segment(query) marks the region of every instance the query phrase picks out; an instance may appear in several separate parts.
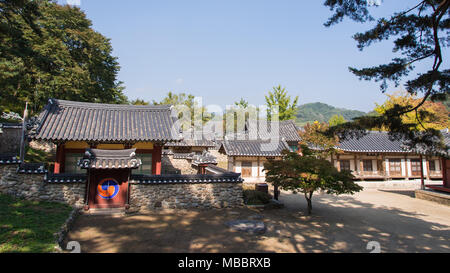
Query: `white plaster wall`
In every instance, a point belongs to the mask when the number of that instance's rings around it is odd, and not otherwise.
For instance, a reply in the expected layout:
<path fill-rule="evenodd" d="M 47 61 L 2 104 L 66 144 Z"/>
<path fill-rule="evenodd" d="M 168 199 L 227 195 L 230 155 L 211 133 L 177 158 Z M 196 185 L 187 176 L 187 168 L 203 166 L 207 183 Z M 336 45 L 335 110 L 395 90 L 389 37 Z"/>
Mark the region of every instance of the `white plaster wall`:
<path fill-rule="evenodd" d="M 257 177 L 258 175 L 258 162 L 256 161 L 252 161 L 252 177 Z"/>
<path fill-rule="evenodd" d="M 241 173 L 241 161 L 236 161 L 234 165 L 235 167 L 235 172 L 237 173 Z"/>
<path fill-rule="evenodd" d="M 422 167 L 424 175 L 425 177 L 427 174 L 427 162 L 425 158 L 423 158 L 422 161 Z"/>
<path fill-rule="evenodd" d="M 407 167 L 407 171 L 408 177 L 412 176 L 412 173 L 411 162 L 410 158 L 407 158 L 406 163 Z"/>
<path fill-rule="evenodd" d="M 265 177 L 265 171 L 263 170 L 264 168 L 264 161 L 260 161 L 260 170 L 259 168 L 260 172 L 260 176 L 262 177 Z"/>
<path fill-rule="evenodd" d="M 402 176 L 406 176 L 406 168 L 407 168 L 406 164 L 405 159 L 401 159 L 401 165 L 402 171 L 401 169 L 402 175 Z"/>
<path fill-rule="evenodd" d="M 389 166 L 389 160 L 390 159 L 386 158 L 384 164 L 385 164 L 385 168 L 384 168 L 386 172 L 386 175 L 390 176 L 388 175 L 390 175 Z"/>

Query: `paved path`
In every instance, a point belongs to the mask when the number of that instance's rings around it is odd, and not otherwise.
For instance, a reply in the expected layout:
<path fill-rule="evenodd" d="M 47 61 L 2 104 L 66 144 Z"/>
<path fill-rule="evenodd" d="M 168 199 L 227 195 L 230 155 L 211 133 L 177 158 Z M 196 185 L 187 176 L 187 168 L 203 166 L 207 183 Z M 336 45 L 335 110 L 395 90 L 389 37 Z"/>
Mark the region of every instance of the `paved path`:
<path fill-rule="evenodd" d="M 283 192 L 280 199 L 286 205 L 285 209 L 259 211 L 246 209 L 156 211 L 140 215 L 121 217 L 97 216 L 82 216 L 76 222 L 73 230 L 69 235 L 69 240 L 78 240 L 81 244 L 82 252 L 369 252 L 366 248 L 368 241 L 379 241 L 382 252 L 450 252 L 450 207 L 414 198 L 412 191 L 393 191 L 367 190 L 352 196 L 347 195 L 338 197 L 327 195 L 316 195 L 313 200 L 313 216 L 305 216 L 306 203 L 303 196 Z M 267 225 L 267 232 L 261 235 L 244 233 L 230 229 L 224 224 L 228 221 L 240 219 L 261 219 Z"/>

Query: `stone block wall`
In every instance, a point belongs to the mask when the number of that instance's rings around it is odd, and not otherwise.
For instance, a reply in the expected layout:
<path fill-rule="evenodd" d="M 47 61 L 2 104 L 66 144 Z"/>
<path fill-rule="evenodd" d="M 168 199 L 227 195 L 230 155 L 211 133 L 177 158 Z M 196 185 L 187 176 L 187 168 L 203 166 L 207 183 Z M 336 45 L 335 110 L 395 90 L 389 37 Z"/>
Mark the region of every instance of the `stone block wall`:
<path fill-rule="evenodd" d="M 21 137 L 22 129 L 20 128 L 3 128 L 1 133 L 0 134 L 0 154 L 11 154 L 9 153 L 17 154 L 19 153 Z"/>
<path fill-rule="evenodd" d="M 17 165 L 0 165 L 0 193 L 6 194 L 17 197 L 29 200 L 42 201 L 49 201 L 69 204 L 69 205 L 77 207 L 83 206 L 85 195 L 85 183 L 66 183 L 56 184 L 44 182 L 44 174 L 20 174 L 16 173 Z"/>
<path fill-rule="evenodd" d="M 219 152 L 218 150 L 214 149 L 210 149 L 209 151 L 215 158 L 216 156 L 217 164 L 218 162 L 217 166 L 222 168 L 224 169 L 228 169 L 228 156 L 224 154 L 220 153 Z"/>
<path fill-rule="evenodd" d="M 142 209 L 167 208 L 217 208 L 238 207 L 243 206 L 243 195 L 241 183 L 214 183 L 202 184 L 165 184 L 161 185 L 155 184 L 130 184 L 130 205 L 135 208 Z"/>

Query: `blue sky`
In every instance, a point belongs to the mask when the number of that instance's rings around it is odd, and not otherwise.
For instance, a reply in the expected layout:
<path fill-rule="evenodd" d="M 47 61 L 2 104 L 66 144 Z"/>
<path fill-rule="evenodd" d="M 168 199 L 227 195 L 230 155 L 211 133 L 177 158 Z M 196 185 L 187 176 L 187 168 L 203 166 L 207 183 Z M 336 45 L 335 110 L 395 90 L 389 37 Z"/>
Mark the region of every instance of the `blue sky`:
<path fill-rule="evenodd" d="M 126 95 L 131 99 L 160 100 L 168 91 L 189 93 L 203 97 L 203 104 L 216 104 L 224 106 L 238 100 L 242 97 L 254 105 L 264 104 L 264 95 L 274 86 L 280 84 L 293 96 L 299 95 L 299 104 L 319 101 L 339 107 L 368 111 L 372 110 L 376 102 L 381 103 L 386 99 L 379 89 L 379 83 L 360 81 L 347 70 L 349 66 L 361 67 L 387 62 L 394 56 L 391 50 L 392 44 L 388 42 L 377 44 L 361 52 L 357 49 L 355 41 L 351 38 L 353 34 L 368 29 L 369 25 L 347 21 L 327 29 L 323 24 L 332 13 L 323 4 L 323 0 L 306 1 L 290 0 L 176 0 L 158 1 L 81 0 L 80 7 L 92 22 L 95 29 L 110 39 L 116 55 L 122 68 L 118 79 L 124 82 Z M 380 7 L 373 9 L 376 15 L 387 15 L 413 5 L 418 1 L 410 0 L 384 1 Z M 391 91 L 400 89 L 392 86 Z"/>

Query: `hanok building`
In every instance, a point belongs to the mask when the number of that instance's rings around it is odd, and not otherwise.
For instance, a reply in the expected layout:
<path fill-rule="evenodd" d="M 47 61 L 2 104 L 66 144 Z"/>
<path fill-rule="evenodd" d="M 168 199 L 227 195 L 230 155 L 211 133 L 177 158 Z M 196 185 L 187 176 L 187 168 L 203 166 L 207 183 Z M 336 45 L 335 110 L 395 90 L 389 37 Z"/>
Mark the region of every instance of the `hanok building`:
<path fill-rule="evenodd" d="M 330 159 L 338 170 L 351 170 L 356 178 L 360 180 L 416 179 L 421 178 L 421 164 L 422 166 L 424 175 L 426 179 L 442 179 L 442 159 L 436 156 L 423 156 L 421 160 L 421 155 L 409 150 L 405 150 L 402 141 L 398 140 L 391 140 L 387 132 L 371 131 L 360 139 L 353 138 L 343 141 L 336 147 L 339 152 L 331 157 Z"/>
<path fill-rule="evenodd" d="M 51 99 L 41 114 L 29 135 L 31 139 L 57 144 L 56 159 L 52 172 L 46 175 L 46 183 L 86 183 L 85 208 L 95 207 L 126 207 L 130 205 L 151 207 L 164 206 L 172 207 L 211 206 L 234 206 L 242 203 L 241 184 L 240 174 L 228 172 L 212 175 L 205 174 L 191 175 L 163 175 L 161 160 L 162 156 L 162 147 L 169 142 L 173 143 L 182 140 L 179 129 L 175 127 L 176 122 L 170 106 L 147 106 L 117 105 L 77 102 Z"/>
<path fill-rule="evenodd" d="M 242 134 L 244 139 L 240 139 L 238 134 L 235 139 L 225 139 L 219 149 L 219 152 L 228 156 L 228 171 L 241 173 L 242 177 L 246 183 L 254 183 L 265 182 L 264 163 L 269 159 L 281 159 L 283 150 L 288 150 L 296 152 L 299 150 L 299 145 L 300 137 L 298 133 L 299 130 L 292 120 L 277 122 L 276 127 L 273 122 L 261 121 L 247 121 L 245 127 L 245 132 Z M 256 139 L 252 139 L 252 135 L 256 136 Z M 279 130 L 275 132 L 275 128 Z"/>

